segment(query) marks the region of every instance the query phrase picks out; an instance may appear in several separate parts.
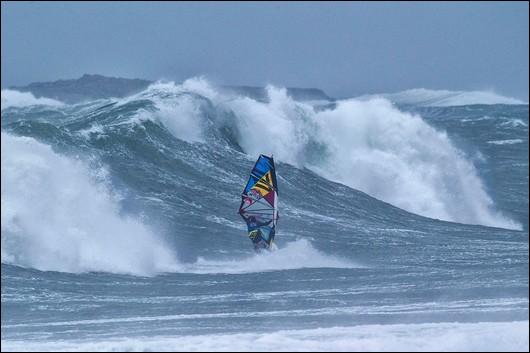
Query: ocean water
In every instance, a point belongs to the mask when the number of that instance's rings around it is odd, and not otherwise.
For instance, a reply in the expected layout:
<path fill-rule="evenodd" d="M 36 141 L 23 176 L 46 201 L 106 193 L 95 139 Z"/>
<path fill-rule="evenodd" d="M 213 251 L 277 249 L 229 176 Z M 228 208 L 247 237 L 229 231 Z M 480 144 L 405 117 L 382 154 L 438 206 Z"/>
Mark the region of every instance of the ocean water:
<path fill-rule="evenodd" d="M 354 98 L 330 102 L 295 101 L 281 88 L 269 87 L 263 101 L 228 93 L 197 77 L 181 83 L 156 83 L 141 93 L 122 99 L 111 98 L 71 105 L 14 91 L 2 91 L 1 220 L 1 336 L 2 350 L 164 350 L 282 350 L 292 351 L 317 350 L 355 351 L 378 350 L 528 350 L 528 104 L 494 104 L 525 102 L 459 93 L 452 96 L 444 91 L 439 105 L 430 91 L 427 102 L 413 90 L 395 96 Z M 241 191 L 258 154 L 274 154 L 278 174 L 280 215 L 276 240 L 279 250 L 271 254 L 255 255 L 238 212 Z"/>

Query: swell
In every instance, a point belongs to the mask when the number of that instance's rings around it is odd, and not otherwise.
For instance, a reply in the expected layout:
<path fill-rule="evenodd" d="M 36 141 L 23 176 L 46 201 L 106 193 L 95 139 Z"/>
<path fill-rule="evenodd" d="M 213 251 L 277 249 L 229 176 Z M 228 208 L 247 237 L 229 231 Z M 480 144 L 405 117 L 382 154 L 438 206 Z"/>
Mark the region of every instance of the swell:
<path fill-rule="evenodd" d="M 198 273 L 246 273 L 248 268 L 265 271 L 310 267 L 354 267 L 361 263 L 371 266 L 385 263 L 389 256 L 400 259 L 399 266 L 455 261 L 458 253 L 474 253 L 486 263 L 497 263 L 506 253 L 516 262 L 525 260 L 521 233 L 435 221 L 405 211 L 346 186 L 355 182 L 374 194 L 389 182 L 375 173 L 381 168 L 396 178 L 413 167 L 437 174 L 441 184 L 418 182 L 417 189 L 408 189 L 408 201 L 421 200 L 422 186 L 450 209 L 459 199 L 447 198 L 439 193 L 461 194 L 459 210 L 470 217 L 483 209 L 484 223 L 507 221 L 495 212 L 473 165 L 445 134 L 425 123 L 419 115 L 399 111 L 383 100 L 339 102 L 335 107 L 319 111 L 310 105 L 294 101 L 281 90 L 270 87 L 268 100 L 261 102 L 245 97 L 226 95 L 200 80 L 191 80 L 182 85 L 158 84 L 139 94 L 120 100 L 105 100 L 77 106 L 47 107 L 45 119 L 37 110 L 31 112 L 12 110 L 2 113 L 2 129 L 14 134 L 33 136 L 49 146 L 28 138 L 2 135 L 3 150 L 2 161 L 2 215 L 2 246 L 2 261 L 40 269 L 73 272 L 98 271 L 150 274 L 162 271 L 178 271 Z M 280 246 L 283 251 L 272 267 L 260 258 L 250 256 L 244 227 L 236 212 L 240 190 L 255 154 L 268 149 L 280 160 L 278 167 L 282 210 Z M 402 162 L 403 170 L 376 159 L 384 152 Z M 298 252 L 307 260 L 290 265 L 288 259 Z M 353 158 L 367 154 L 374 168 Z M 137 252 L 145 252 L 145 261 L 134 260 Z M 459 162 L 462 169 L 443 174 Z M 109 172 L 95 176 L 102 166 Z M 484 241 L 488 241 L 488 250 L 480 250 Z M 440 156 L 446 158 L 446 165 L 435 159 Z M 342 181 L 340 174 L 354 177 Z M 355 180 L 363 172 L 366 180 Z M 473 192 L 463 190 L 471 184 Z M 33 204 L 34 197 L 42 202 Z"/>

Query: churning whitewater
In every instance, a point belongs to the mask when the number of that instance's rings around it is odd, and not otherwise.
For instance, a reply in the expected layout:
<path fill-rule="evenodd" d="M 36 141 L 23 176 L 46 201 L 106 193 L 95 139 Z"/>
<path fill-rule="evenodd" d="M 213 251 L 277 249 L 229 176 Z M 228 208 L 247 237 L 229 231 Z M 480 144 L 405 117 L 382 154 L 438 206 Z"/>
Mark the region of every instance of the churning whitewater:
<path fill-rule="evenodd" d="M 528 295 L 528 103 L 486 92 L 459 92 L 418 90 L 338 100 L 295 100 L 284 88 L 267 86 L 263 98 L 214 86 L 203 78 L 193 78 L 180 83 L 158 82 L 126 98 L 107 98 L 71 104 L 25 92 L 2 90 L 1 178 L 2 346 L 10 350 L 171 350 L 199 348 L 209 350 L 306 350 L 477 349 L 528 350 Z M 255 255 L 237 211 L 243 184 L 260 153 L 274 154 L 281 202 L 276 240 L 279 250 L 269 254 Z M 488 340 L 493 333 L 502 333 L 507 340 Z M 471 339 L 462 342 L 462 331 Z"/>

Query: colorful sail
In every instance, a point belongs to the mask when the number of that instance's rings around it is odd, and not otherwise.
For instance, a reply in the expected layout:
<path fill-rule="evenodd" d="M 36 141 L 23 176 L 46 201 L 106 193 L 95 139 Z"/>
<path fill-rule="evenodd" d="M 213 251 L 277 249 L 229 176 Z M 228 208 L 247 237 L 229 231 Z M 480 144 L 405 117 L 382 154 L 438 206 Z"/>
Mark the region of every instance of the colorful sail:
<path fill-rule="evenodd" d="M 247 183 L 242 193 L 242 201 L 238 212 L 247 224 L 249 236 L 254 245 L 255 249 L 271 249 L 275 235 L 278 212 L 277 206 L 278 198 L 278 192 L 276 174 L 273 158 L 264 155 L 260 155 L 251 172 Z"/>

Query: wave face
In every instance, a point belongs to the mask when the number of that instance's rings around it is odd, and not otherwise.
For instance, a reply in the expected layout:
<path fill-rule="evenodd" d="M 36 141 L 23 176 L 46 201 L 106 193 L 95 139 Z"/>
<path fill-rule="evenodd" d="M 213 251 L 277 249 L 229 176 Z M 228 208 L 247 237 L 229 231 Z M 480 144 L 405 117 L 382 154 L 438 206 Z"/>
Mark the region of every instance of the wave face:
<path fill-rule="evenodd" d="M 268 340 L 273 337 L 312 349 L 349 349 L 371 343 L 349 333 L 362 329 L 370 333 L 374 325 L 399 324 L 382 328 L 373 349 L 391 349 L 402 329 L 411 333 L 410 341 L 429 348 L 414 332 L 433 332 L 436 336 L 451 337 L 460 329 L 478 333 L 472 347 L 455 340 L 455 348 L 480 349 L 482 333 L 500 329 L 507 338 L 511 329 L 491 322 L 514 321 L 517 328 L 528 323 L 528 105 L 396 106 L 386 99 L 349 99 L 328 103 L 295 100 L 282 88 L 266 87 L 267 96 L 258 98 L 212 86 L 200 77 L 178 84 L 163 81 L 127 98 L 97 100 L 74 105 L 45 103 L 39 98 L 29 103 L 5 104 L 2 90 L 2 346 L 17 350 L 21 342 L 31 342 L 34 349 L 85 347 L 92 349 L 142 349 L 147 341 L 163 350 L 170 345 L 192 344 L 197 336 L 222 344 L 238 339 L 243 350 L 255 339 L 274 351 Z M 279 251 L 265 255 L 254 255 L 237 211 L 241 190 L 258 153 L 274 154 L 277 164 L 281 215 L 277 238 Z M 318 346 L 319 336 L 330 345 Z M 523 339 L 517 347 L 529 346 Z"/>
<path fill-rule="evenodd" d="M 434 129 L 418 116 L 403 112 L 395 108 L 387 101 L 378 99 L 365 102 L 354 100 L 339 101 L 334 109 L 315 111 L 312 106 L 290 99 L 285 90 L 268 87 L 268 101 L 261 102 L 245 97 L 230 97 L 217 91 L 203 80 L 190 80 L 181 85 L 170 83 L 153 85 L 146 91 L 125 101 L 147 99 L 154 104 L 155 112 L 139 111 L 133 119 L 151 119 L 164 125 L 175 137 L 190 142 L 207 142 L 218 146 L 223 138 L 230 139 L 250 155 L 258 155 L 265 150 L 274 153 L 278 160 L 300 167 L 307 167 L 325 178 L 342 183 L 411 212 L 433 218 L 457 222 L 520 229 L 519 224 L 497 212 L 475 168 L 462 151 L 456 149 L 445 133 Z M 222 133 L 224 128 L 230 130 L 231 136 Z"/>

